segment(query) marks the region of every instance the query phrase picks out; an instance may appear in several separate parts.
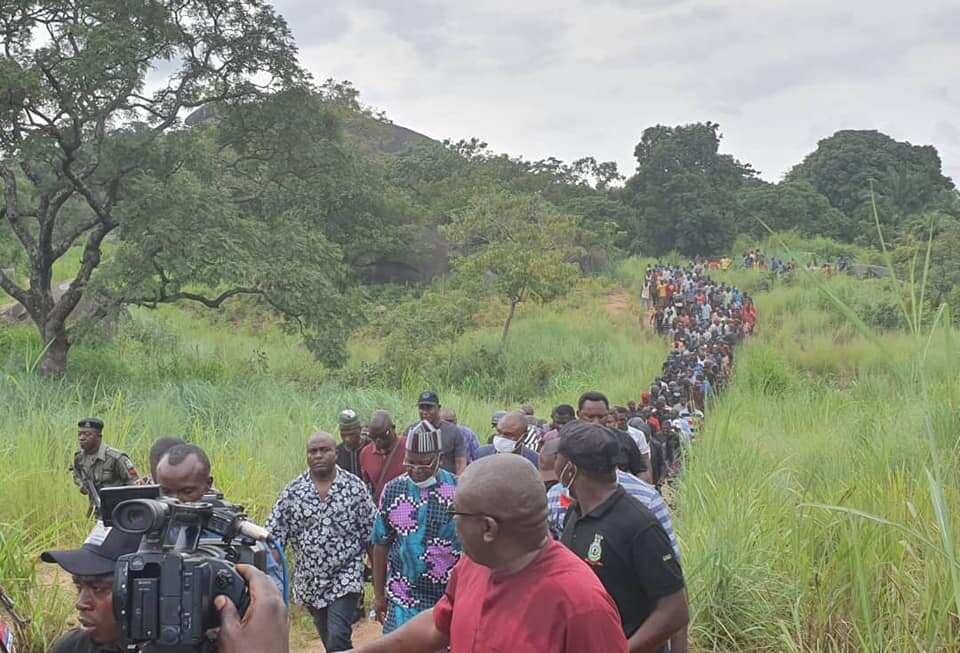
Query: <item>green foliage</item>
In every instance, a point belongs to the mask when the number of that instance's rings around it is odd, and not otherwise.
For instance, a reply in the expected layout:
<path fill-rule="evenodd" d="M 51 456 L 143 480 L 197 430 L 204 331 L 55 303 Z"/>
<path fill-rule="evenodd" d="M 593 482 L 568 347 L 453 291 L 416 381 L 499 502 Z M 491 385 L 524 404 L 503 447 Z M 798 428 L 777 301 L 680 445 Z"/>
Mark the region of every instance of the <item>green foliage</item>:
<path fill-rule="evenodd" d="M 636 174 L 628 180 L 624 192 L 625 199 L 640 215 L 633 238 L 643 251 L 659 254 L 675 250 L 685 255 L 710 255 L 726 251 L 733 242 L 738 214 L 737 191 L 757 174 L 748 164 L 743 164 L 729 155 L 719 155 L 719 124 L 708 122 L 674 127 L 658 126 L 646 128 L 634 152 L 638 162 Z"/>
<path fill-rule="evenodd" d="M 872 244 L 877 242 L 870 203 L 871 183 L 885 228 L 899 229 L 908 217 L 949 201 L 954 182 L 942 174 L 940 158 L 934 146 L 919 146 L 897 141 L 875 130 L 842 130 L 820 141 L 817 148 L 787 174 L 787 182 L 805 181 L 829 199 L 832 206 L 843 212 L 853 222 L 846 238 Z"/>
<path fill-rule="evenodd" d="M 759 238 L 765 237 L 769 229 L 776 231 L 796 230 L 807 237 L 819 236 L 838 239 L 848 238 L 847 218 L 842 212 L 832 207 L 827 199 L 806 182 L 786 182 L 774 184 L 756 181 L 742 188 L 738 196 L 740 213 L 739 230 Z"/>
<path fill-rule="evenodd" d="M 534 196 L 516 196 L 498 194 L 475 198 L 466 210 L 456 215 L 442 231 L 454 247 L 453 264 L 459 283 L 477 293 L 487 288 L 511 307 L 504 326 L 503 341 L 507 338 L 510 323 L 517 305 L 531 299 L 538 302 L 550 301 L 572 286 L 579 274 L 577 260 L 583 251 L 575 245 L 579 239 L 579 226 L 576 218 L 562 213 L 550 204 Z"/>

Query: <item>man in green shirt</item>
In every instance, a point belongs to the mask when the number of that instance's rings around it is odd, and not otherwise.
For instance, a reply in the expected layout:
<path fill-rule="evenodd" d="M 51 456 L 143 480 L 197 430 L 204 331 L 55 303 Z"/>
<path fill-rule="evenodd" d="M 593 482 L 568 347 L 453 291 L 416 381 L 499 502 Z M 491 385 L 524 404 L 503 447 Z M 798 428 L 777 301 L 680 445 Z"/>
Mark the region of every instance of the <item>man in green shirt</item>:
<path fill-rule="evenodd" d="M 79 450 L 75 453 L 71 469 L 74 481 L 82 493 L 88 495 L 90 502 L 90 512 L 99 516 L 99 493 L 102 488 L 131 485 L 135 484 L 138 479 L 137 470 L 127 454 L 117 449 L 107 446 L 102 440 L 103 421 L 96 418 L 86 418 L 79 422 L 78 442 Z"/>

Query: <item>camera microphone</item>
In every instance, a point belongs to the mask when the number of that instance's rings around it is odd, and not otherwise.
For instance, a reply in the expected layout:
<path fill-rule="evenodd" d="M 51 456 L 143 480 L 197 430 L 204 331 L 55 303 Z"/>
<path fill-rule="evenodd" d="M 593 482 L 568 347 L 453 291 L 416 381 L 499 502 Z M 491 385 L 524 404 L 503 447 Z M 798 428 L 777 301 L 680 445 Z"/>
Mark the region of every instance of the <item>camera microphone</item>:
<path fill-rule="evenodd" d="M 271 535 L 269 531 L 253 522 L 242 518 L 236 526 L 239 533 L 244 536 L 257 541 L 267 542 L 271 539 Z"/>

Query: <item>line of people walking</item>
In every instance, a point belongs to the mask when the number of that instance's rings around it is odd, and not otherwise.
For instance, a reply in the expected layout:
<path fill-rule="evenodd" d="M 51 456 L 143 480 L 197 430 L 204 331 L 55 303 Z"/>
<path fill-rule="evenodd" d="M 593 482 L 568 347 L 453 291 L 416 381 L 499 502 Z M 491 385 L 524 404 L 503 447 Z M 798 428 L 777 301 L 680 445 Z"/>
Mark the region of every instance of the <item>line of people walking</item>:
<path fill-rule="evenodd" d="M 555 406 L 548 421 L 538 419 L 532 406 L 493 414 L 490 435 L 483 440 L 429 389 L 418 396 L 416 422 L 399 430 L 391 413 L 377 409 L 364 421 L 353 408 L 338 413 L 339 439 L 326 431 L 310 434 L 305 447 L 306 469 L 281 491 L 265 524 L 278 545 L 293 552 L 292 598 L 309 611 L 326 652 L 352 650 L 352 625 L 365 616 L 364 581 L 373 583 L 372 615 L 383 624 L 384 637 L 356 649 L 363 653 L 432 652 L 561 651 L 568 653 L 686 652 L 689 614 L 678 539 L 662 489 L 680 477 L 687 452 L 702 429 L 704 413 L 731 375 L 735 345 L 753 330 L 757 315 L 751 299 L 740 291 L 705 277 L 702 262 L 685 268 L 656 265 L 647 270 L 645 288 L 658 290 L 651 297 L 651 325 L 670 342 L 660 375 L 623 406 L 613 405 L 601 391 L 584 392 L 575 403 Z M 203 493 L 213 487 L 209 460 L 200 448 L 178 442 L 151 454 L 151 475 L 165 495 L 192 498 L 191 482 Z M 285 637 L 285 626 L 273 631 L 248 613 L 245 622 L 258 624 L 257 632 L 236 633 L 245 623 L 230 620 L 226 635 L 235 641 L 260 642 L 268 651 L 270 640 Z"/>

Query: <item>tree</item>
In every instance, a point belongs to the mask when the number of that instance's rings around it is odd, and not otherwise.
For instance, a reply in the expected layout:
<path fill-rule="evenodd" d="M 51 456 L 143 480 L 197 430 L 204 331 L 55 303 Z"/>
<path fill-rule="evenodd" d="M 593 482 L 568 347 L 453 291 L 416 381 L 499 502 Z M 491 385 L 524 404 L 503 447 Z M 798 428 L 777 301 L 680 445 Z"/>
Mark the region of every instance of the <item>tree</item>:
<path fill-rule="evenodd" d="M 40 373 L 54 375 L 64 372 L 72 339 L 69 318 L 98 276 L 94 274 L 111 255 L 104 247 L 108 238 L 118 237 L 114 282 L 126 272 L 136 277 L 119 299 L 152 303 L 190 299 L 214 307 L 239 294 L 259 295 L 302 327 L 317 320 L 302 310 L 304 302 L 286 300 L 319 287 L 336 288 L 331 277 L 298 279 L 289 256 L 274 268 L 296 275 L 285 280 L 259 266 L 244 266 L 252 253 L 307 251 L 313 246 L 334 257 L 331 247 L 290 228 L 295 215 L 268 215 L 249 204 L 276 200 L 282 166 L 269 164 L 261 157 L 286 153 L 266 142 L 275 129 L 266 125 L 253 125 L 264 134 L 247 152 L 236 153 L 178 133 L 183 112 L 203 106 L 214 106 L 238 123 L 246 110 L 261 111 L 265 98 L 307 86 L 287 24 L 262 0 L 154 0 L 150 2 L 118 2 L 111 0 L 67 0 L 61 3 L 9 0 L 0 4 L 0 26 L 6 55 L 0 62 L 0 169 L 4 192 L 0 218 L 19 251 L 15 261 L 25 272 L 26 284 L 0 269 L 0 287 L 25 307 L 46 346 Z M 79 268 L 59 299 L 52 289 L 53 265 L 75 246 L 82 250 Z M 209 296 L 188 287 L 192 284 L 218 285 L 223 281 L 230 285 Z M 147 81 L 149 71 L 173 68 L 163 81 Z M 131 297 L 130 289 L 152 290 L 147 296 Z M 234 196 L 223 202 L 230 187 Z M 217 174 L 220 162 L 228 167 Z"/>
<path fill-rule="evenodd" d="M 443 232 L 454 247 L 453 266 L 459 283 L 475 288 L 478 292 L 486 289 L 504 300 L 510 306 L 504 323 L 501 340 L 505 344 L 518 304 L 528 300 L 543 302 L 555 298 L 571 286 L 579 274 L 578 258 L 583 251 L 577 246 L 579 229 L 577 219 L 560 211 L 545 200 L 533 195 L 512 195 L 500 192 L 477 196 L 467 209 L 456 215 L 451 223 L 443 228 Z"/>
<path fill-rule="evenodd" d="M 875 130 L 842 130 L 818 142 L 817 149 L 808 155 L 786 175 L 786 182 L 806 181 L 856 224 L 853 235 L 861 234 L 869 240 L 876 232 L 871 205 L 871 187 L 883 222 L 897 228 L 910 216 L 924 211 L 944 192 L 954 189 L 953 182 L 942 174 L 941 160 L 934 146 L 918 146 L 896 140 Z"/>
<path fill-rule="evenodd" d="M 779 184 L 771 184 L 756 180 L 742 188 L 738 196 L 740 219 L 738 231 L 749 233 L 758 239 L 767 235 L 767 228 L 777 231 L 797 230 L 805 236 L 825 236 L 839 240 L 849 240 L 849 219 L 840 211 L 832 207 L 827 199 L 806 182 L 783 182 Z"/>
<path fill-rule="evenodd" d="M 638 213 L 642 244 L 651 249 L 653 254 L 662 254 L 674 249 L 686 255 L 707 255 L 726 250 L 735 238 L 737 212 L 736 193 L 745 182 L 754 178 L 757 173 L 747 164 L 743 164 L 728 155 L 719 155 L 719 124 L 708 122 L 674 127 L 659 125 L 645 129 L 634 152 L 638 162 L 636 174 L 628 180 L 623 192 L 624 197 Z"/>

